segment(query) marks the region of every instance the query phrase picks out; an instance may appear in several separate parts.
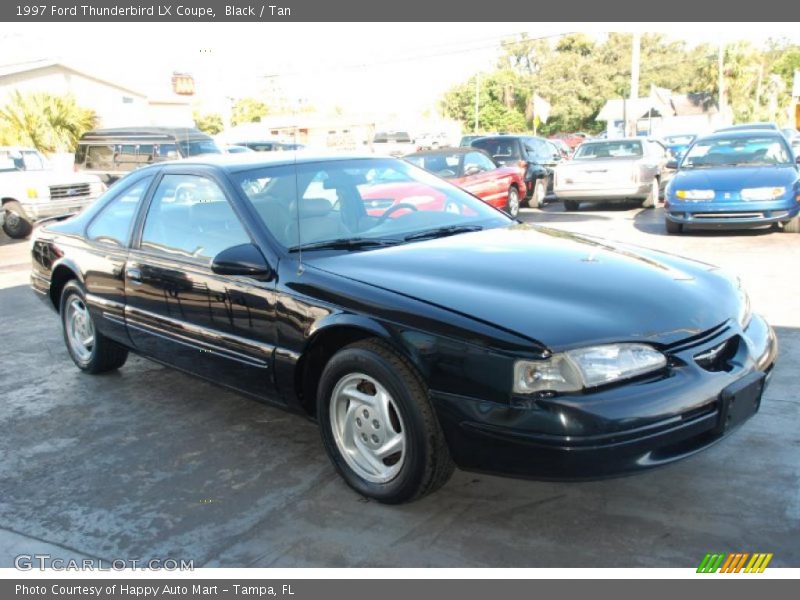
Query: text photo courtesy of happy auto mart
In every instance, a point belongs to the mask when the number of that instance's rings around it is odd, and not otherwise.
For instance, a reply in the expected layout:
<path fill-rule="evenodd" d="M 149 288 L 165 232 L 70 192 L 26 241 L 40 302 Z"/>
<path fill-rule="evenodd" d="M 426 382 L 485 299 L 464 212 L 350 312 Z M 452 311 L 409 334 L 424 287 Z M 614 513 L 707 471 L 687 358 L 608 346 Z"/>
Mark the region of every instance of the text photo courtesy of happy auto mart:
<path fill-rule="evenodd" d="M 796 367 L 800 359 L 800 280 L 795 273 L 800 254 L 800 33 L 788 27 L 769 35 L 739 28 L 721 41 L 695 27 L 628 32 L 522 25 L 420 26 L 414 49 L 397 46 L 397 24 L 350 25 L 344 38 L 319 24 L 303 24 L 328 55 L 292 44 L 291 27 L 266 37 L 241 35 L 240 25 L 216 23 L 214 38 L 197 39 L 192 27 L 170 29 L 171 43 L 112 58 L 65 41 L 50 28 L 25 28 L 0 42 L 6 60 L 0 68 L 0 316 L 3 400 L 0 404 L 0 566 L 28 572 L 90 562 L 98 570 L 230 567 L 683 567 L 747 565 L 729 552 L 762 556 L 754 569 L 800 566 L 800 439 Z M 71 36 L 92 35 L 101 46 L 126 34 L 125 24 L 75 24 Z"/>

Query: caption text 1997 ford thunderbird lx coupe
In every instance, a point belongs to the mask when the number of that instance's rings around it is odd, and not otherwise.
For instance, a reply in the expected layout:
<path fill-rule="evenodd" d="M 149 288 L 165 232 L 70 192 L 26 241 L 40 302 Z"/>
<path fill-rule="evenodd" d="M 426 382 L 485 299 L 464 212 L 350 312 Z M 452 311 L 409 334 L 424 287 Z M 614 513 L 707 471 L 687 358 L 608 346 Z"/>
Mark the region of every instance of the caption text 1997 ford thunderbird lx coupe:
<path fill-rule="evenodd" d="M 543 479 L 587 479 L 631 472 L 676 461 L 711 444 L 756 413 L 778 350 L 771 326 L 752 311 L 739 282 L 708 265 L 554 230 L 522 224 L 448 183 L 405 162 L 391 158 L 245 154 L 181 161 L 142 168 L 123 178 L 79 216 L 38 227 L 33 240 L 32 287 L 60 313 L 66 345 L 77 367 L 92 374 L 122 367 L 129 350 L 316 419 L 329 456 L 347 483 L 360 493 L 390 504 L 413 500 L 443 485 L 455 467 Z"/>

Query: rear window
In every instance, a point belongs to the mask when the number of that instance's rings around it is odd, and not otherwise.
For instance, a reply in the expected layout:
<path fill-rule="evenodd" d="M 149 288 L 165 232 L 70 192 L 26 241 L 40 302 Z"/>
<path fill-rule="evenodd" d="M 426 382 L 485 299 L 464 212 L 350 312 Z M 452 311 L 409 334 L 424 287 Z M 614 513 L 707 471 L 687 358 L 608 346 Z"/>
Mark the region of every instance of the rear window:
<path fill-rule="evenodd" d="M 520 145 L 517 139 L 511 138 L 485 138 L 472 141 L 472 146 L 483 150 L 489 154 L 492 158 L 498 161 L 521 160 Z"/>
<path fill-rule="evenodd" d="M 625 140 L 621 141 L 611 141 L 605 142 L 583 143 L 576 151 L 573 157 L 574 160 L 583 160 L 643 157 L 643 152 L 642 143 L 637 140 Z"/>

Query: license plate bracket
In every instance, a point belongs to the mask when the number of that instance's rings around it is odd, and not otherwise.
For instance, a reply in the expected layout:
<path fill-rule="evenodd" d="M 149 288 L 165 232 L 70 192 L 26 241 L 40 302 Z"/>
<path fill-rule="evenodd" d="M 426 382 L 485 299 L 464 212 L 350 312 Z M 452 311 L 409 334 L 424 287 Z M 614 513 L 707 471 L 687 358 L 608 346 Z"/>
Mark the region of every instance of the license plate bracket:
<path fill-rule="evenodd" d="M 727 387 L 719 394 L 719 417 L 716 428 L 717 433 L 723 434 L 743 423 L 759 410 L 765 382 L 765 374 L 761 372 L 754 372 Z"/>

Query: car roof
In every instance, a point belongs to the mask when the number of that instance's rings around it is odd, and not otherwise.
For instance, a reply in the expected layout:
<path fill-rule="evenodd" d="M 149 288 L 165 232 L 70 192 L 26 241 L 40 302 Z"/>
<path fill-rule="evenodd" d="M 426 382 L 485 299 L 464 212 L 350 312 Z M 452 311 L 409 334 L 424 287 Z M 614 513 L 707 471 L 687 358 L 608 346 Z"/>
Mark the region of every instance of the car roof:
<path fill-rule="evenodd" d="M 97 129 L 86 132 L 81 136 L 81 140 L 88 140 L 119 137 L 147 137 L 151 136 L 162 137 L 171 137 L 187 139 L 211 139 L 211 136 L 194 127 L 169 127 L 141 126 L 139 127 L 128 127 Z"/>
<path fill-rule="evenodd" d="M 304 164 L 350 160 L 400 160 L 393 157 L 376 154 L 369 154 L 327 153 L 319 151 L 300 150 L 302 151 L 239 153 L 230 154 L 226 153 L 204 155 L 160 163 L 138 169 L 137 172 L 148 169 L 164 168 L 168 169 L 179 168 L 183 166 L 210 166 L 233 172 L 256 169 L 261 167 L 282 166 L 296 164 Z"/>
<path fill-rule="evenodd" d="M 724 130 L 718 130 L 710 134 L 698 137 L 697 142 L 719 139 L 744 138 L 751 137 L 755 135 L 762 136 L 770 136 L 779 139 L 787 140 L 781 132 L 777 130 L 762 128 L 764 129 L 742 129 Z"/>
<path fill-rule="evenodd" d="M 747 123 L 734 125 L 716 129 L 715 133 L 720 132 L 744 130 L 750 130 L 754 129 L 759 130 L 771 130 L 780 131 L 776 124 L 768 122 L 755 122 L 751 123 Z"/>

